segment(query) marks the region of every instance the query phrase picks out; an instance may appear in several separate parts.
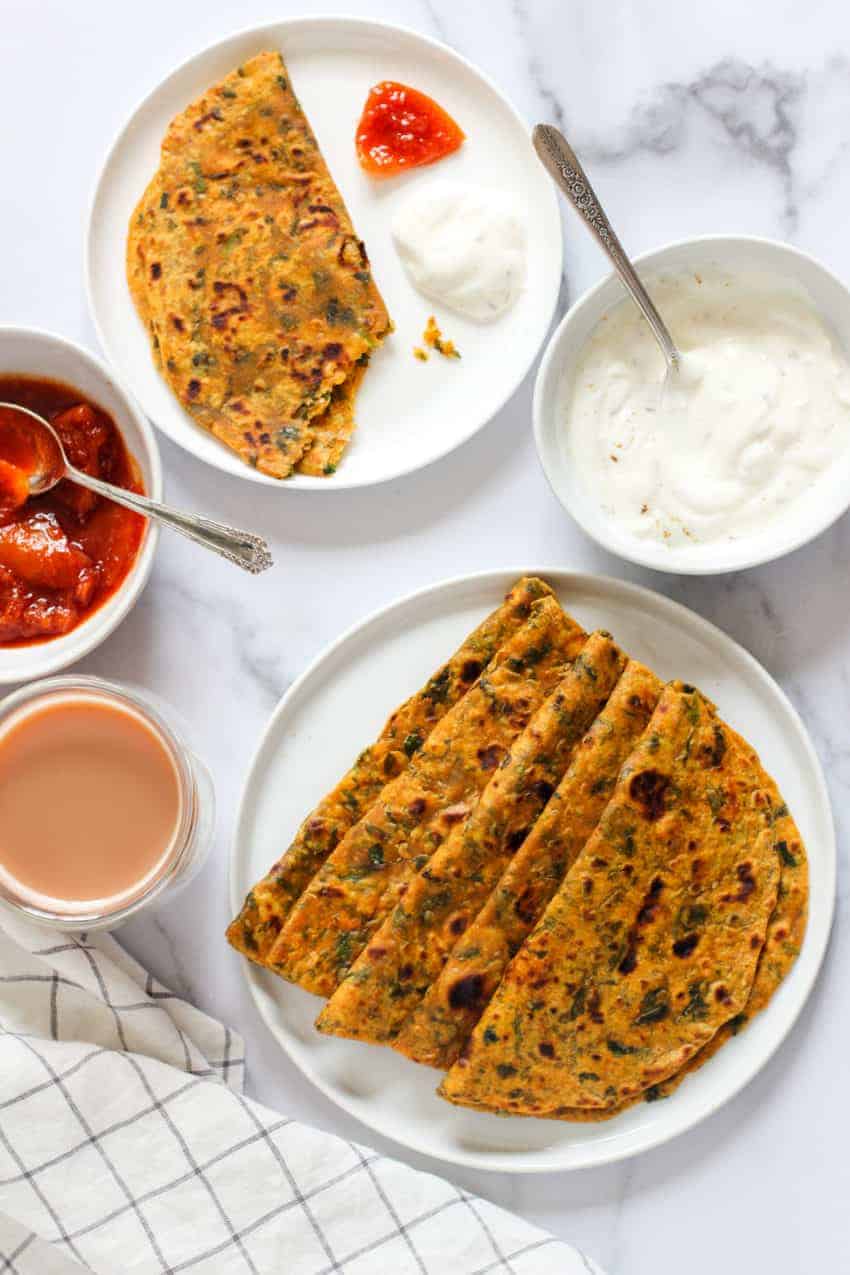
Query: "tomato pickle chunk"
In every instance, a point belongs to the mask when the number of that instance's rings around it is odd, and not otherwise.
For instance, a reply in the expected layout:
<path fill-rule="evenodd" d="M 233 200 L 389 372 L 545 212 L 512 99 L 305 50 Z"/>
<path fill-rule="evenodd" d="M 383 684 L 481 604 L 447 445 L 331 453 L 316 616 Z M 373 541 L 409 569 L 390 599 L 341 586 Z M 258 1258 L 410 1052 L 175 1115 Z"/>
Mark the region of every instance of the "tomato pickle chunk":
<path fill-rule="evenodd" d="M 13 645 L 48 640 L 71 631 L 116 592 L 132 567 L 143 539 L 144 518 L 66 480 L 42 495 L 30 496 L 29 475 L 38 469 L 38 460 L 19 412 L 0 413 L 0 644 Z M 58 434 L 71 464 L 85 473 L 138 493 L 144 491 L 138 469 L 112 417 L 98 406 L 85 400 L 73 387 L 61 383 L 24 377 L 0 376 L 0 400 L 31 409 L 50 422 Z"/>
<path fill-rule="evenodd" d="M 357 155 L 362 168 L 373 177 L 393 176 L 412 168 L 433 163 L 458 150 L 466 138 L 464 132 L 446 111 L 430 97 L 416 89 L 395 81 L 382 81 L 370 90 L 356 133 Z"/>

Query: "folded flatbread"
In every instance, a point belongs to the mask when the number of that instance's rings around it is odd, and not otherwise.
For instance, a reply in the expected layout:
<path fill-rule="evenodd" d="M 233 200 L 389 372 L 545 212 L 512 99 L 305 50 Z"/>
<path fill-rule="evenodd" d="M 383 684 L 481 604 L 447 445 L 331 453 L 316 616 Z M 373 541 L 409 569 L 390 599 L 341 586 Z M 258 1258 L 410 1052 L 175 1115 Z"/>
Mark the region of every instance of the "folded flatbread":
<path fill-rule="evenodd" d="M 326 474 L 334 470 L 354 426 L 353 399 L 367 361 L 392 326 L 365 253 L 296 96 L 280 53 L 267 51 L 251 59 L 197 99 L 172 121 L 162 144 L 160 166 L 131 217 L 127 248 L 127 278 L 136 307 L 148 330 L 157 367 L 188 414 L 249 464 L 272 476 L 285 479 L 296 467 L 305 473 Z"/>
<path fill-rule="evenodd" d="M 522 578 L 512 587 L 501 605 L 468 635 L 448 661 L 412 696 L 391 715 L 377 739 L 362 751 L 351 768 L 335 787 L 303 821 L 289 849 L 248 895 L 240 912 L 227 930 L 229 943 L 256 963 L 264 964 L 294 903 L 341 839 L 374 802 L 385 785 L 400 775 L 426 740 L 436 723 L 467 694 L 500 647 L 528 620 L 533 602 L 552 595 L 549 586 L 534 578 Z"/>
<path fill-rule="evenodd" d="M 703 1049 L 693 1056 L 677 1074 L 649 1090 L 643 1096 L 650 1102 L 669 1096 L 687 1076 L 705 1064 L 730 1037 L 739 1035 L 754 1017 L 765 1008 L 793 965 L 801 948 L 806 928 L 808 909 L 808 863 L 805 848 L 795 823 L 774 782 L 765 776 L 765 786 L 770 795 L 773 840 L 780 876 L 777 902 L 769 923 L 765 943 L 760 955 L 752 990 L 743 1011 L 725 1023 Z M 757 761 L 755 753 L 742 738 L 735 736 L 742 749 L 749 751 Z"/>
<path fill-rule="evenodd" d="M 466 818 L 513 741 L 577 655 L 586 637 L 579 625 L 565 615 L 553 596 L 534 603 L 529 619 L 500 650 L 473 688 L 440 720 L 405 771 L 386 788 L 360 821 L 346 834 L 295 904 L 268 959 L 282 976 L 320 995 L 330 996 L 410 879 L 418 873 L 454 826 Z"/>
<path fill-rule="evenodd" d="M 775 788 L 753 752 L 718 719 L 712 705 L 690 686 L 666 686 L 647 730 L 626 763 L 599 824 L 533 932 L 513 962 L 460 1057 L 444 1078 L 440 1093 L 453 1102 L 499 1112 L 572 1118 L 575 1111 L 615 1109 L 677 1073 L 747 1006 L 778 895 L 781 868 L 775 846 Z"/>
<path fill-rule="evenodd" d="M 560 1118 L 583 1122 L 607 1120 L 640 1101 L 655 1102 L 669 1097 L 689 1075 L 701 1068 L 731 1037 L 739 1035 L 756 1015 L 766 1007 L 795 962 L 801 948 L 806 929 L 808 905 L 808 865 L 806 852 L 798 830 L 775 784 L 769 779 L 765 785 L 771 794 L 773 830 L 773 845 L 780 871 L 780 882 L 776 906 L 770 920 L 766 940 L 760 956 L 750 996 L 743 1011 L 724 1024 L 702 1049 L 691 1057 L 682 1069 L 661 1083 L 649 1087 L 642 1093 L 614 1107 L 600 1110 L 576 1109 L 562 1112 Z M 747 743 L 736 736 L 743 748 L 748 748 Z"/>
<path fill-rule="evenodd" d="M 320 1015 L 315 1025 L 322 1031 L 377 1043 L 392 1041 L 408 1016 L 440 973 L 450 953 L 553 794 L 581 738 L 604 705 L 625 664 L 625 659 L 608 634 L 596 633 L 590 637 L 560 683 L 538 709 L 523 732 L 513 741 L 507 758 L 491 778 L 469 818 L 453 830 L 422 871 L 410 881 L 404 894 L 365 948 Z M 470 1003 L 477 999 L 478 982 L 474 977 L 453 985 L 451 997 Z"/>
<path fill-rule="evenodd" d="M 574 753 L 561 782 L 475 920 L 456 943 L 442 971 L 403 1026 L 393 1044 L 395 1048 L 415 1061 L 445 1069 L 454 1061 L 496 989 L 507 966 L 534 927 L 597 824 L 614 787 L 621 768 L 646 727 L 662 690 L 659 680 L 640 663 L 630 660 L 601 712 Z"/>

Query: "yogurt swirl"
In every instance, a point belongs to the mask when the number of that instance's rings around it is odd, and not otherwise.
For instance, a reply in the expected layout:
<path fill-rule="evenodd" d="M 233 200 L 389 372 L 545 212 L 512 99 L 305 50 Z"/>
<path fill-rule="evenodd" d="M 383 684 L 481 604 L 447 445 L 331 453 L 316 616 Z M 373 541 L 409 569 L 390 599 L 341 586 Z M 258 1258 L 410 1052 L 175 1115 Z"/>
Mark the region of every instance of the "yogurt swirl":
<path fill-rule="evenodd" d="M 647 284 L 684 355 L 682 370 L 664 393 L 665 362 L 648 327 L 630 300 L 625 300 L 601 318 L 580 356 L 567 400 L 565 442 L 568 458 L 605 511 L 633 535 L 677 544 L 731 541 L 758 533 L 780 518 L 792 502 L 800 501 L 850 443 L 850 366 L 803 289 L 758 269 L 732 273 L 715 266 L 697 271 L 664 273 Z"/>

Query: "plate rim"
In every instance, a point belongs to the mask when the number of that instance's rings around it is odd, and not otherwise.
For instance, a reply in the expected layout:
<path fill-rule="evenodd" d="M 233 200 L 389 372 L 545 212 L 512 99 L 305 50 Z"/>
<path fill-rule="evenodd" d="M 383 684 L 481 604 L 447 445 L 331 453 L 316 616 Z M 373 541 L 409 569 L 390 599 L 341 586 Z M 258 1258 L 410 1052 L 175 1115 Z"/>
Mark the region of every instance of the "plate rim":
<path fill-rule="evenodd" d="M 478 78 L 499 100 L 530 140 L 530 127 L 526 119 L 490 75 L 453 47 L 408 25 L 379 19 L 338 13 L 312 15 L 303 13 L 236 29 L 179 62 L 132 106 L 106 149 L 96 173 L 85 212 L 83 231 L 83 272 L 87 308 L 104 361 L 123 379 L 125 372 L 113 354 L 113 344 L 109 342 L 96 305 L 93 277 L 93 246 L 95 218 L 103 196 L 107 173 L 138 116 L 150 105 L 155 97 L 180 74 L 232 42 L 285 28 L 332 27 L 340 24 L 383 32 L 420 42 Z M 367 489 L 406 477 L 438 463 L 486 428 L 521 387 L 549 339 L 560 293 L 564 250 L 560 204 L 554 187 L 550 184 L 546 201 L 558 232 L 554 237 L 556 257 L 552 262 L 548 298 L 544 293 L 540 309 L 546 320 L 540 339 L 527 362 L 522 364 L 498 403 L 487 416 L 425 461 L 409 464 L 375 478 L 348 479 L 334 475 L 334 482 L 299 474 L 285 480 L 276 479 L 244 465 L 235 470 L 215 459 L 199 455 L 191 445 L 191 432 L 175 431 L 149 414 L 141 396 L 131 390 L 153 427 L 198 461 L 226 475 L 282 490 L 302 492 L 337 492 Z"/>
<path fill-rule="evenodd" d="M 616 1146 L 616 1138 L 597 1145 L 595 1153 L 568 1164 L 535 1163 L 532 1154 L 517 1153 L 518 1163 L 509 1163 L 513 1152 L 502 1149 L 488 1154 L 478 1150 L 461 1151 L 452 1147 L 442 1152 L 364 1117 L 360 1109 L 313 1072 L 305 1070 L 272 1019 L 264 983 L 270 975 L 243 957 L 240 961 L 253 1003 L 269 1032 L 299 1074 L 341 1110 L 373 1132 L 406 1149 L 443 1162 L 475 1170 L 526 1175 L 568 1172 L 622 1162 L 687 1134 L 736 1097 L 763 1070 L 785 1042 L 808 1001 L 819 976 L 827 950 L 835 917 L 837 882 L 837 846 L 834 811 L 821 762 L 807 728 L 785 691 L 754 655 L 714 623 L 678 601 L 645 586 L 608 575 L 537 564 L 514 567 L 491 568 L 450 576 L 406 593 L 377 608 L 346 628 L 341 635 L 323 647 L 286 689 L 268 719 L 252 755 L 240 795 L 228 859 L 228 889 L 231 916 L 237 914 L 244 900 L 243 890 L 236 880 L 247 840 L 243 832 L 250 815 L 257 772 L 279 722 L 290 703 L 321 667 L 361 632 L 389 617 L 393 612 L 437 594 L 489 582 L 500 597 L 511 582 L 524 576 L 538 576 L 560 589 L 568 586 L 612 589 L 624 597 L 666 607 L 671 618 L 694 622 L 709 639 L 721 638 L 766 689 L 777 698 L 795 726 L 816 782 L 815 802 L 825 816 L 826 837 L 825 856 L 827 913 L 820 932 L 806 931 L 806 939 L 815 946 L 812 967 L 780 1031 L 763 1055 L 683 1126 L 637 1137 L 637 1145 Z"/>

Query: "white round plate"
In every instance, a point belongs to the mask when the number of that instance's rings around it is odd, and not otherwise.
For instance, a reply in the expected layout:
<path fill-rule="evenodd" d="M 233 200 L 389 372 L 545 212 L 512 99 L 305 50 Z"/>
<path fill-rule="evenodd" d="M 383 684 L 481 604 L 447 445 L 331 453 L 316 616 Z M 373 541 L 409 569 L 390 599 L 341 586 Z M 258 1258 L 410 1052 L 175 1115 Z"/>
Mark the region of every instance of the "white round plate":
<path fill-rule="evenodd" d="M 779 687 L 752 656 L 707 621 L 656 593 L 609 578 L 540 569 L 566 609 L 588 629 L 609 628 L 626 650 L 666 679 L 680 677 L 696 684 L 717 703 L 726 720 L 756 746 L 794 814 L 810 855 L 810 919 L 801 955 L 766 1011 L 664 1102 L 640 1105 L 605 1123 L 575 1125 L 557 1121 L 499 1117 L 454 1107 L 435 1096 L 437 1073 L 387 1049 L 320 1035 L 313 1027 L 321 1000 L 244 961 L 254 1000 L 274 1035 L 298 1067 L 329 1097 L 372 1129 L 414 1150 L 473 1168 L 514 1172 L 543 1172 L 599 1165 L 636 1154 L 689 1129 L 738 1092 L 768 1060 L 792 1026 L 811 989 L 825 951 L 834 905 L 836 857 L 832 816 L 821 768 L 802 722 Z M 240 809 L 231 868 L 231 902 L 235 913 L 247 892 L 286 848 L 305 814 L 332 787 L 364 745 L 376 736 L 390 711 L 421 684 L 525 571 L 517 569 L 454 579 L 409 596 L 368 618 L 327 649 L 290 688 L 273 716 L 252 766 Z"/>
<path fill-rule="evenodd" d="M 374 358 L 357 399 L 357 433 L 336 474 L 329 478 L 292 477 L 287 488 L 336 490 L 375 484 L 411 472 L 444 456 L 484 426 L 517 388 L 542 344 L 554 312 L 560 281 L 562 241 L 555 191 L 530 146 L 527 127 L 510 104 L 483 74 L 448 48 L 408 30 L 376 22 L 345 18 L 305 18 L 281 21 L 240 33 L 202 52 L 176 70 L 139 105 L 110 150 L 96 188 L 86 235 L 86 278 L 91 313 L 104 351 L 153 422 L 187 451 L 222 470 L 258 483 L 278 482 L 250 468 L 190 418 L 155 369 L 145 329 L 134 309 L 125 278 L 126 235 L 132 211 L 158 165 L 160 144 L 170 120 L 203 91 L 247 59 L 266 48 L 280 49 L 288 65 L 294 86 L 371 258 L 374 274 L 397 328 Z M 396 208 L 412 189 L 445 178 L 512 192 L 526 209 L 529 253 L 526 289 L 514 307 L 494 324 L 476 324 L 445 311 L 416 292 L 407 280 L 391 240 L 390 227 Z M 434 165 L 376 183 L 360 170 L 353 136 L 370 87 L 384 78 L 407 82 L 434 97 L 461 124 L 467 139 L 459 152 Z M 459 362 L 434 355 L 424 364 L 412 355 L 431 312 L 463 354 Z"/>

